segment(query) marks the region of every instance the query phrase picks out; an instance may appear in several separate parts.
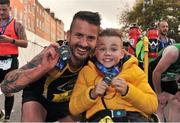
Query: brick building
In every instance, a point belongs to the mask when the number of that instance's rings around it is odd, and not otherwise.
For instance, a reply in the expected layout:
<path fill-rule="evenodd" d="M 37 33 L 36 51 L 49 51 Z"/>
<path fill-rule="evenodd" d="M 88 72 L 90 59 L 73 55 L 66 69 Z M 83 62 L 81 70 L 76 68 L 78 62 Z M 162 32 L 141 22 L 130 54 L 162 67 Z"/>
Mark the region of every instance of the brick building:
<path fill-rule="evenodd" d="M 48 9 L 43 7 L 38 1 L 39 0 L 11 0 L 11 6 L 12 8 L 11 15 L 17 19 L 19 21 L 23 23 L 23 24 L 26 29 L 27 30 L 33 33 L 38 36 L 47 41 L 54 42 L 61 39 L 62 41 L 65 37 L 64 36 L 64 23 L 60 20 L 56 18 L 55 19 L 55 14 Z"/>
<path fill-rule="evenodd" d="M 29 61 L 36 55 L 41 51 L 42 51 L 43 47 L 49 45 L 50 42 L 54 42 L 58 40 L 64 40 L 66 35 L 66 34 L 64 31 L 64 23 L 54 16 L 56 15 L 47 8 L 45 8 L 37 1 L 39 0 L 11 0 L 11 16 L 12 16 L 23 24 L 26 30 L 27 38 L 29 43 L 27 48 L 19 48 L 20 53 L 19 57 L 20 65 L 21 66 L 25 64 Z"/>

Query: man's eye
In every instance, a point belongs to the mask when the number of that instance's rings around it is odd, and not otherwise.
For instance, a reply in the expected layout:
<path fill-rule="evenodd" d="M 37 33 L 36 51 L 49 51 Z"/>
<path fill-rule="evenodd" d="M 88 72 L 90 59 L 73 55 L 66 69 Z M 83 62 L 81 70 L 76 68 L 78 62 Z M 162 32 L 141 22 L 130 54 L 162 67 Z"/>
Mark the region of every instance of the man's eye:
<path fill-rule="evenodd" d="M 75 34 L 76 37 L 81 38 L 83 37 L 83 35 L 78 33 L 79 34 Z"/>
<path fill-rule="evenodd" d="M 89 36 L 87 37 L 88 41 L 92 41 L 96 39 L 95 38 L 94 36 Z"/>

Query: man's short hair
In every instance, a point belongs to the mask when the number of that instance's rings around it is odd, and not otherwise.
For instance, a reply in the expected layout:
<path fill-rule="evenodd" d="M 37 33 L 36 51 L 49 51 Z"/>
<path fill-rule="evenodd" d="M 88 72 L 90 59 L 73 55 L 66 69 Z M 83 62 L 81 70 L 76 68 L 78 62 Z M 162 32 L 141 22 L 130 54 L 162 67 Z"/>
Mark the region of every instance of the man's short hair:
<path fill-rule="evenodd" d="M 10 5 L 10 0 L 0 0 L 0 4 L 6 4 Z"/>
<path fill-rule="evenodd" d="M 80 11 L 78 12 L 74 15 L 70 28 L 70 32 L 72 30 L 73 26 L 75 20 L 78 19 L 86 21 L 91 24 L 93 24 L 100 27 L 101 21 L 101 20 L 100 16 L 98 12 L 84 11 Z"/>

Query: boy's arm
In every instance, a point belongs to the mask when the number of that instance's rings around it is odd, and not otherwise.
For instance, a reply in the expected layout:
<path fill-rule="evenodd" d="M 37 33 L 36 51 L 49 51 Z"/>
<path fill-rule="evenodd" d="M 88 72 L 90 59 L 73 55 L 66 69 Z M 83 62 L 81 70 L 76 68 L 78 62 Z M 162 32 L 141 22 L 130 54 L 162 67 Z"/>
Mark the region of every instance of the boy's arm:
<path fill-rule="evenodd" d="M 56 51 L 57 47 L 56 45 L 50 45 L 50 46 L 44 49 L 40 54 L 35 57 L 28 63 L 21 68 L 19 69 L 14 70 L 10 72 L 6 75 L 4 80 L 2 81 L 1 88 L 2 92 L 6 94 L 7 93 L 13 93 L 17 92 L 21 90 L 29 84 L 33 82 L 34 82 L 39 79 L 48 72 L 53 69 L 56 64 L 58 60 L 59 56 Z"/>
<path fill-rule="evenodd" d="M 88 77 L 87 77 L 88 75 L 92 77 L 90 78 L 93 78 L 93 75 L 91 74 L 85 72 L 84 73 L 84 69 L 82 69 L 79 74 L 78 77 L 78 78 L 73 89 L 73 90 L 70 101 L 69 105 L 69 109 L 72 115 L 77 116 L 83 112 L 86 111 L 94 105 L 97 101 L 97 99 L 91 99 L 90 96 L 90 90 L 94 88 L 94 86 L 88 86 L 87 82 L 94 82 L 91 80 L 87 80 Z M 86 75 L 87 78 L 85 78 Z"/>

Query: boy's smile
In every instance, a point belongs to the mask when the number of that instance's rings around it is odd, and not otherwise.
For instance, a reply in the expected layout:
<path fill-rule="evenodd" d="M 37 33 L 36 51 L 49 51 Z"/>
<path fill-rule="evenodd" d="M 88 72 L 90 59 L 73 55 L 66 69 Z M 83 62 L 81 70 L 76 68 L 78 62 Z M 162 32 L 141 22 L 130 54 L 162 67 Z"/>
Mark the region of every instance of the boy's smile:
<path fill-rule="evenodd" d="M 121 42 L 120 38 L 116 36 L 101 36 L 103 37 L 99 37 L 97 42 L 97 47 L 95 53 L 96 56 L 98 61 L 106 67 L 109 68 L 119 63 L 120 59 L 123 57 Z"/>

